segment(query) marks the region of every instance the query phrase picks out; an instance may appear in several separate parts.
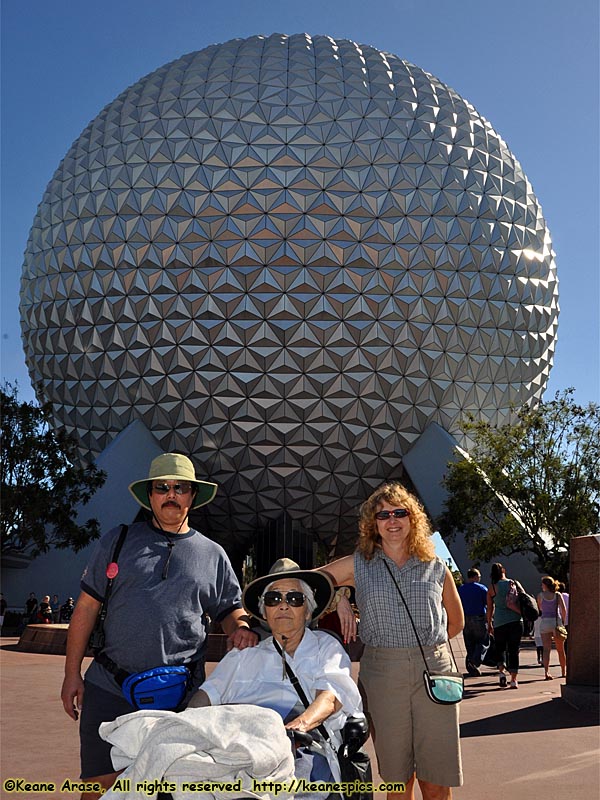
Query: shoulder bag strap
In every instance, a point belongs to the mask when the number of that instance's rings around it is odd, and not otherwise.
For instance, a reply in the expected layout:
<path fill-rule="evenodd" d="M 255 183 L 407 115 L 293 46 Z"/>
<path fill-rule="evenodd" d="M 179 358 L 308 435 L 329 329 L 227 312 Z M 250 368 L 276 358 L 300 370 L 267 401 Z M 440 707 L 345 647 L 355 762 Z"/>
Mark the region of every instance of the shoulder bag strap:
<path fill-rule="evenodd" d="M 423 648 L 420 641 L 413 619 L 400 587 L 387 562 L 383 558 L 383 562 L 388 572 L 394 583 L 406 610 L 412 627 L 428 673 L 429 673 L 429 669 Z M 448 643 L 456 671 L 458 672 L 456 662 L 449 637 L 448 639 Z"/>

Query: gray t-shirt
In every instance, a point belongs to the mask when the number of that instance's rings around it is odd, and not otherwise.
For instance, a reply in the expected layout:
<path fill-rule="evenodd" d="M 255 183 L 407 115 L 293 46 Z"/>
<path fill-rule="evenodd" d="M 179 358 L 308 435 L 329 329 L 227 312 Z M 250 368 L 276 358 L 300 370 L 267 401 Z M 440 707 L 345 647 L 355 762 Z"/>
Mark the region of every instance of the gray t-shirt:
<path fill-rule="evenodd" d="M 118 561 L 118 575 L 114 578 L 105 624 L 106 643 L 104 651 L 121 668 L 131 673 L 163 665 L 186 663 L 203 659 L 209 619 L 219 621 L 232 611 L 241 607 L 241 589 L 230 562 L 223 548 L 193 529 L 183 535 L 166 533 L 145 522 L 130 525 Z M 82 576 L 81 589 L 96 599 L 102 601 L 107 582 L 106 570 L 112 556 L 120 531 L 120 526 L 108 532 L 99 542 Z M 116 694 L 121 692 L 112 675 L 94 660 L 86 673 L 86 679 Z"/>

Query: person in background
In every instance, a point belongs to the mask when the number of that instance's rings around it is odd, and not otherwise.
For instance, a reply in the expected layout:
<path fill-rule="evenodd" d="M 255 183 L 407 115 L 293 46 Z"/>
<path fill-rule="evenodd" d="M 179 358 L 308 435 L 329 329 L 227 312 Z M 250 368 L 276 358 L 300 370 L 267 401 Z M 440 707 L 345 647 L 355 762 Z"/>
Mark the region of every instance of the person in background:
<path fill-rule="evenodd" d="M 34 592 L 31 592 L 28 599 L 25 604 L 25 615 L 28 623 L 34 623 L 37 621 L 38 601 L 36 596 Z"/>
<path fill-rule="evenodd" d="M 563 677 L 566 677 L 566 659 L 563 639 L 555 636 L 555 628 L 557 624 L 563 623 L 567 613 L 565 604 L 562 595 L 558 590 L 558 584 L 551 576 L 544 576 L 541 581 L 542 589 L 537 598 L 538 607 L 541 613 L 541 624 L 540 629 L 543 645 L 543 664 L 545 672 L 545 680 L 552 680 L 549 670 L 550 657 L 553 639 L 555 644 Z"/>
<path fill-rule="evenodd" d="M 506 577 L 505 569 L 501 563 L 494 563 L 491 569 L 491 580 L 492 586 L 488 589 L 487 598 L 487 620 L 489 633 L 495 637 L 495 645 L 498 658 L 503 660 L 498 664 L 499 672 L 499 685 L 503 688 L 507 686 L 506 670 L 510 673 L 510 689 L 518 689 L 519 654 L 520 644 L 523 633 L 523 622 L 520 614 L 506 607 L 506 597 L 512 581 Z"/>
<path fill-rule="evenodd" d="M 537 655 L 537 661 L 538 665 L 543 666 L 543 643 L 541 635 L 541 616 L 537 616 L 539 617 L 534 621 L 533 626 L 533 636 L 536 647 Z"/>
<path fill-rule="evenodd" d="M 562 595 L 566 610 L 566 618 L 564 621 L 564 625 L 568 632 L 569 626 L 569 611 L 570 595 L 566 590 L 567 588 L 565 582 L 558 582 L 558 590 Z M 568 638 L 563 641 L 564 649 L 566 654 L 568 650 Z"/>
<path fill-rule="evenodd" d="M 0 630 L 4 623 L 4 619 L 7 607 L 7 602 L 4 597 L 3 593 L 0 593 Z"/>
<path fill-rule="evenodd" d="M 65 603 L 61 606 L 60 611 L 59 621 L 62 623 L 69 623 L 71 619 L 75 606 L 73 598 L 69 597 Z"/>
<path fill-rule="evenodd" d="M 458 587 L 458 593 L 462 604 L 465 617 L 465 625 L 463 632 L 466 650 L 466 668 L 469 675 L 478 677 L 481 673 L 479 669 L 489 645 L 489 638 L 486 621 L 487 597 L 487 587 L 480 582 L 481 574 L 477 568 L 473 567 L 467 571 L 467 582 Z"/>
<path fill-rule="evenodd" d="M 566 590 L 566 586 L 564 582 L 558 582 L 558 587 L 557 591 L 561 593 L 565 607 L 566 612 L 566 616 L 563 620 L 563 624 L 568 628 L 569 620 L 569 607 L 570 595 Z"/>
<path fill-rule="evenodd" d="M 462 786 L 462 774 L 457 705 L 442 705 L 432 702 L 426 694 L 423 679 L 424 663 L 412 625 L 392 577 L 397 581 L 413 617 L 430 671 L 442 672 L 456 669 L 447 642 L 462 631 L 464 623 L 463 610 L 452 574 L 435 552 L 429 520 L 419 500 L 398 482 L 380 485 L 361 506 L 359 522 L 359 540 L 356 552 L 319 568 L 339 586 L 354 586 L 360 615 L 361 639 L 365 644 L 360 669 L 360 681 L 366 713 L 370 721 L 381 778 L 387 782 L 404 782 L 406 791 L 401 793 L 388 792 L 387 800 L 413 800 L 417 780 L 424 800 L 450 800 L 453 786 Z M 338 605 L 344 640 L 355 639 L 355 619 L 347 598 L 340 598 Z"/>
<path fill-rule="evenodd" d="M 52 620 L 55 624 L 59 622 L 60 614 L 60 606 L 59 597 L 57 594 L 53 594 L 51 603 L 52 609 Z"/>
<path fill-rule="evenodd" d="M 52 608 L 50 604 L 50 595 L 45 595 L 42 599 L 38 609 L 36 621 L 38 623 L 44 624 L 48 624 L 52 623 Z"/>

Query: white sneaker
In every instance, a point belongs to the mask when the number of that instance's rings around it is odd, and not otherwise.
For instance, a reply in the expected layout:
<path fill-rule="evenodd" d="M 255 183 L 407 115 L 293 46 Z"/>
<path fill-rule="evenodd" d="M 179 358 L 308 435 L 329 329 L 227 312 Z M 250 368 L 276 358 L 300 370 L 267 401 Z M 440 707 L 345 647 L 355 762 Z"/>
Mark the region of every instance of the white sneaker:
<path fill-rule="evenodd" d="M 509 688 L 514 689 L 518 689 L 518 682 L 515 680 L 511 680 L 510 683 Z"/>

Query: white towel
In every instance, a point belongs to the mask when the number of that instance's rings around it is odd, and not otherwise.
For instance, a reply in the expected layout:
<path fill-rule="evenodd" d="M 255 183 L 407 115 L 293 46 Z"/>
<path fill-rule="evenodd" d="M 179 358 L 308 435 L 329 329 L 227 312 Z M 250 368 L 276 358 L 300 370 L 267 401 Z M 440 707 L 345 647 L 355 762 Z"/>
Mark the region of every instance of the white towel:
<path fill-rule="evenodd" d="M 275 791 L 252 792 L 253 780 L 286 783 L 294 778 L 294 757 L 281 717 L 274 711 L 251 705 L 225 705 L 212 707 L 187 709 L 179 713 L 168 711 L 136 711 L 100 725 L 99 735 L 113 745 L 111 756 L 115 770 L 126 768 L 120 777 L 119 791 L 109 791 L 104 797 L 116 800 L 130 800 L 150 797 L 147 790 L 136 791 L 137 783 L 163 781 L 176 784 L 176 790 L 172 792 L 174 800 L 197 800 L 215 795 L 184 791 L 181 785 L 185 782 L 241 780 L 242 792 L 218 792 L 219 798 L 257 797 L 270 798 L 275 796 Z M 130 779 L 130 791 L 123 791 L 123 779 Z"/>

